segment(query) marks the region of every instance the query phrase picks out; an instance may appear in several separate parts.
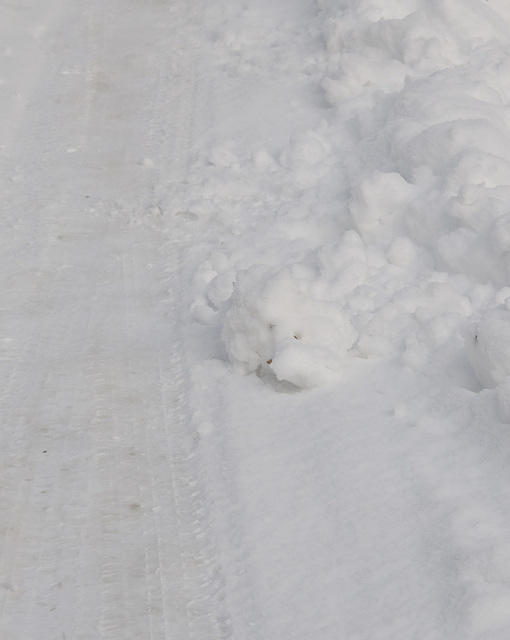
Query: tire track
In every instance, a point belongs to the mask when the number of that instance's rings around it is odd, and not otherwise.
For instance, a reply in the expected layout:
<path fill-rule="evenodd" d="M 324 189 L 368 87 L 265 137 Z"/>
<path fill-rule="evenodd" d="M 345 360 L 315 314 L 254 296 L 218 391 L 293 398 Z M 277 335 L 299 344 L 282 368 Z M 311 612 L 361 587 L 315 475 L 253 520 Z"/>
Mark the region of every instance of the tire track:
<path fill-rule="evenodd" d="M 63 67 L 55 64 L 34 99 L 40 107 L 16 149 L 17 165 L 39 186 L 22 199 L 19 186 L 12 192 L 20 211 L 25 200 L 29 207 L 36 196 L 51 205 L 33 228 L 28 221 L 19 230 L 20 247 L 28 240 L 42 259 L 42 278 L 18 301 L 37 317 L 42 304 L 48 306 L 43 323 L 26 326 L 24 359 L 10 379 L 18 395 L 5 397 L 7 415 L 20 414 L 18 435 L 10 441 L 10 452 L 2 455 L 13 460 L 12 487 L 11 526 L 18 539 L 3 538 L 20 550 L 10 555 L 6 569 L 10 581 L 23 586 L 15 593 L 7 587 L 1 624 L 6 637 L 86 639 L 206 639 L 230 637 L 222 600 L 221 569 L 207 511 L 202 465 L 190 436 L 190 412 L 182 338 L 180 334 L 182 257 L 193 236 L 179 223 L 150 214 L 157 194 L 168 203 L 182 191 L 193 137 L 196 93 L 196 50 L 179 58 L 171 83 L 164 69 L 179 50 L 186 52 L 188 2 L 171 6 L 178 19 L 165 37 L 157 36 L 156 24 L 168 6 L 151 3 L 152 14 L 135 2 L 103 5 L 97 0 L 87 5 L 83 21 L 77 19 L 76 8 L 68 7 L 56 50 L 73 52 L 74 65 L 62 86 Z M 155 58 L 137 58 L 126 76 L 124 44 L 132 41 L 140 52 L 153 41 L 157 37 L 158 73 L 150 74 Z M 44 441 L 54 457 L 36 462 L 31 486 L 19 482 L 22 461 L 35 458 Z M 139 162 L 150 155 L 155 157 L 156 170 L 150 171 Z M 59 189 L 54 188 L 58 172 L 65 178 Z M 69 156 L 63 155 L 76 140 L 78 145 Z M 175 40 L 170 50 L 164 49 L 169 38 Z M 32 158 L 45 157 L 40 166 Z"/>

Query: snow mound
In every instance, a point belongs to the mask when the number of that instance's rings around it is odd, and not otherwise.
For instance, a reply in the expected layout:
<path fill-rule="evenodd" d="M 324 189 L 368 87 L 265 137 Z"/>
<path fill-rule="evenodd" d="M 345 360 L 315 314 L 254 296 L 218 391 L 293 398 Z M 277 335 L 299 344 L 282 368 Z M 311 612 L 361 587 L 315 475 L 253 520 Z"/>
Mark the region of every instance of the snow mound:
<path fill-rule="evenodd" d="M 229 358 L 241 372 L 253 372 L 266 365 L 271 368 L 278 380 L 288 382 L 300 388 L 314 387 L 334 379 L 340 375 L 350 349 L 357 339 L 357 332 L 339 306 L 320 298 L 314 290 L 314 273 L 299 265 L 295 265 L 280 271 L 275 271 L 263 266 L 255 266 L 239 275 L 230 309 L 226 314 L 223 336 Z"/>
<path fill-rule="evenodd" d="M 507 107 L 510 95 L 510 65 L 507 46 L 508 36 L 501 19 L 510 19 L 510 10 L 505 3 L 431 3 L 424 0 L 319 0 L 308 30 L 289 33 L 282 25 L 266 61 L 268 73 L 277 77 L 273 90 L 272 120 L 245 108 L 246 124 L 234 139 L 212 138 L 209 153 L 197 161 L 189 192 L 189 210 L 218 230 L 222 243 L 204 249 L 204 259 L 196 280 L 194 319 L 215 329 L 237 371 L 249 372 L 268 367 L 278 378 L 301 387 L 317 386 L 345 373 L 353 356 L 375 361 L 386 358 L 412 369 L 438 377 L 451 367 L 475 384 L 467 361 L 464 337 L 473 321 L 498 304 L 510 274 L 510 142 Z M 232 50 L 232 60 L 222 60 L 241 87 L 256 86 L 261 68 L 244 48 Z M 481 322 L 480 344 L 472 364 L 485 385 L 494 385 L 492 366 L 481 362 L 489 356 Z M 213 257 L 220 247 L 223 257 L 221 264 Z"/>

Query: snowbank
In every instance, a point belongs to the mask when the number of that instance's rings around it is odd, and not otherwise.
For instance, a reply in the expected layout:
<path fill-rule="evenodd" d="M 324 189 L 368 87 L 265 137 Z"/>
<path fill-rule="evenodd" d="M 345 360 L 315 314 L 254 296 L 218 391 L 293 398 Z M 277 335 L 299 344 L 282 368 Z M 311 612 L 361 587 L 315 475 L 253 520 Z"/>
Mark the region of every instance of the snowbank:
<path fill-rule="evenodd" d="M 401 0 L 290 0 L 280 3 L 311 9 L 305 21 L 268 20 L 258 3 L 250 3 L 239 31 L 236 14 L 227 18 L 232 37 L 222 40 L 220 67 L 236 89 L 217 97 L 226 110 L 243 106 L 232 126 L 215 125 L 208 152 L 197 158 L 186 206 L 208 231 L 197 248 L 201 263 L 194 280 L 194 331 L 210 346 L 201 386 L 210 388 L 204 413 L 214 411 L 216 448 L 235 452 L 228 464 L 216 464 L 225 486 L 224 469 L 236 469 L 240 479 L 231 492 L 252 554 L 244 553 L 262 585 L 261 609 L 270 624 L 263 637 L 453 638 L 507 640 L 509 627 L 508 466 L 510 407 L 510 149 L 509 138 L 510 68 L 510 7 L 501 0 Z M 288 395 L 272 392 L 313 388 L 311 392 Z M 221 370 L 216 387 L 206 374 Z M 230 586 L 237 599 L 237 581 Z"/>
<path fill-rule="evenodd" d="M 315 105 L 299 112 L 290 106 L 288 129 L 280 139 L 260 131 L 252 138 L 243 130 L 238 142 L 213 141 L 205 169 L 202 162 L 190 209 L 224 228 L 223 264 L 207 282 L 197 282 L 195 318 L 220 326 L 227 355 L 238 370 L 250 372 L 269 365 L 277 377 L 301 387 L 318 386 L 349 369 L 349 358 L 391 358 L 418 370 L 438 360 L 440 350 L 457 359 L 473 338 L 468 329 L 484 311 L 495 306 L 499 291 L 508 282 L 510 262 L 510 142 L 507 104 L 510 97 L 510 64 L 506 50 L 507 32 L 501 19 L 510 19 L 510 10 L 502 3 L 440 3 L 318 0 L 318 10 L 308 26 L 307 55 L 303 55 L 303 34 L 294 34 L 302 50 L 284 49 L 285 25 L 280 31 L 282 42 L 273 42 L 275 72 L 281 72 L 280 92 L 293 80 L 299 95 L 314 96 Z M 244 34 L 244 48 L 233 48 L 232 67 L 254 51 L 246 43 L 258 33 Z M 218 277 L 224 284 L 218 296 Z"/>

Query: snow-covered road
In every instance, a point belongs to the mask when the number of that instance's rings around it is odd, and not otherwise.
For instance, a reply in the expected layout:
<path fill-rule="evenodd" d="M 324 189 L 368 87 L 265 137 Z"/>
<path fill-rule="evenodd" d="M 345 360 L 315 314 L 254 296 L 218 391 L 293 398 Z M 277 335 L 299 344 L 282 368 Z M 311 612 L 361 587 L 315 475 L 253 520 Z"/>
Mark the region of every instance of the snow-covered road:
<path fill-rule="evenodd" d="M 53 2 L 0 3 L 1 57 L 2 189 L 1 444 L 0 527 L 2 536 L 0 634 L 3 640 L 218 638 L 222 605 L 216 600 L 214 549 L 206 531 L 203 498 L 189 435 L 188 377 L 181 338 L 182 291 L 181 256 L 190 240 L 176 215 L 171 225 L 162 217 L 162 194 L 172 201 L 186 172 L 195 124 L 196 49 L 189 34 L 195 2 L 136 2 L 91 0 L 85 3 Z"/>
<path fill-rule="evenodd" d="M 0 0 L 0 271 L 3 285 L 0 317 L 0 640 L 507 640 L 510 635 L 510 341 L 510 137 L 510 12 L 504 0 L 245 0 L 86 0 Z"/>

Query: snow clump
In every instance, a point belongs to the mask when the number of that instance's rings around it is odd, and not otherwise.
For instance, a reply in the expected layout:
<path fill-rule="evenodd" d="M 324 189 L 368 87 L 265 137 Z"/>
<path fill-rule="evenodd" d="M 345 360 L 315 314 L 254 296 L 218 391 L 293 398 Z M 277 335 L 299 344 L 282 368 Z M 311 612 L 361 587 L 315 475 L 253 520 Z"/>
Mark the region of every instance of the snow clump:
<path fill-rule="evenodd" d="M 316 296 L 313 273 L 298 264 L 277 272 L 262 266 L 255 266 L 239 275 L 230 309 L 226 315 L 223 336 L 229 357 L 240 371 L 248 373 L 268 365 L 280 381 L 285 381 L 301 388 L 317 386 L 335 378 L 340 374 L 348 351 L 357 339 L 357 333 L 345 313 L 336 305 Z"/>

